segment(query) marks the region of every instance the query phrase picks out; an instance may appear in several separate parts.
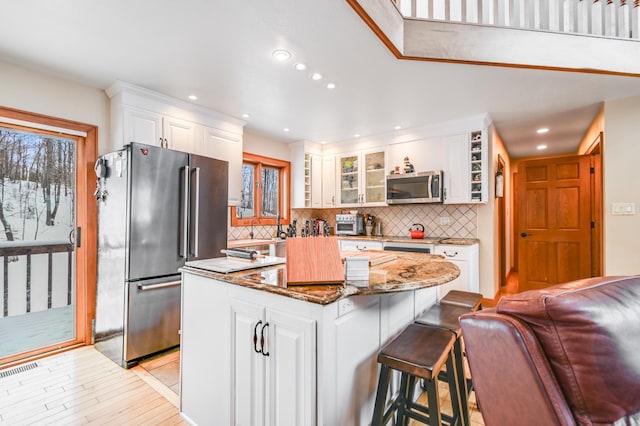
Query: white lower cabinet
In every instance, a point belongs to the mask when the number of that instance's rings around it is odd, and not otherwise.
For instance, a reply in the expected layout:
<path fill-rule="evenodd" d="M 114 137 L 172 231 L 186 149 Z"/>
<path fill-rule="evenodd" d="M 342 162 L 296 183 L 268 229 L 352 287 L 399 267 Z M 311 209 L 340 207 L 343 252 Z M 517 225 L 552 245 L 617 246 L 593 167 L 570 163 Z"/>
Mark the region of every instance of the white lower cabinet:
<path fill-rule="evenodd" d="M 340 250 L 343 251 L 369 250 L 383 250 L 383 243 L 379 241 L 367 240 L 363 240 L 359 239 L 357 240 L 343 239 L 339 239 L 340 246 Z"/>
<path fill-rule="evenodd" d="M 304 301 L 184 272 L 182 289 L 181 374 L 180 382 L 181 414 L 191 423 L 201 425 L 368 425 L 371 421 L 378 377 L 377 353 L 385 343 L 435 301 L 435 288 L 379 295 L 354 296 L 324 305 Z"/>
<path fill-rule="evenodd" d="M 439 245 L 435 245 L 434 254 L 440 254 L 444 256 L 446 260 L 456 265 L 460 270 L 460 275 L 455 280 L 437 287 L 437 299 L 439 300 L 451 290 L 456 290 L 469 291 L 479 293 L 479 244 L 467 245 L 460 245 L 443 244 Z"/>
<path fill-rule="evenodd" d="M 232 424 L 245 425 L 315 425 L 315 342 L 315 321 L 233 298 L 230 302 L 231 325 L 232 331 L 231 359 L 232 365 L 231 388 L 234 392 L 232 400 Z"/>

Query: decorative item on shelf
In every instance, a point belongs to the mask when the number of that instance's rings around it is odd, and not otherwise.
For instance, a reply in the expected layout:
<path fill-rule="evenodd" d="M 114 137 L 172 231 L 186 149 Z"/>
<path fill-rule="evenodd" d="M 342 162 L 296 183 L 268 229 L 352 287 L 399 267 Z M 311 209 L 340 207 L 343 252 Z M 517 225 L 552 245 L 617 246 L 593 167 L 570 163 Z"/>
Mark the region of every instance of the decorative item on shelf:
<path fill-rule="evenodd" d="M 408 156 L 403 158 L 405 159 L 403 160 L 404 164 L 404 173 L 412 173 L 415 171 L 414 167 L 410 161 Z"/>
<path fill-rule="evenodd" d="M 472 181 L 480 181 L 481 179 L 481 173 L 478 173 L 474 174 L 472 179 L 474 180 Z"/>

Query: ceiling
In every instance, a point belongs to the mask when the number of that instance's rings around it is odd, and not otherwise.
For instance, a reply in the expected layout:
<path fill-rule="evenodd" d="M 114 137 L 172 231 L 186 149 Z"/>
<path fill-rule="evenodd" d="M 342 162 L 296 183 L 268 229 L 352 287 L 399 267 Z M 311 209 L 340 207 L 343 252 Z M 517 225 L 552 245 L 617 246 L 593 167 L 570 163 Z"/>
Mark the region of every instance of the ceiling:
<path fill-rule="evenodd" d="M 63 0 L 52 2 L 25 0 L 3 3 L 3 16 L 12 16 L 0 25 L 0 59 L 103 89 L 118 79 L 185 100 L 190 93 L 198 96 L 196 103 L 238 118 L 248 112 L 247 130 L 285 142 L 304 140 L 333 142 L 351 140 L 357 132 L 364 137 L 393 131 L 394 127 L 411 128 L 486 113 L 492 118 L 512 157 L 539 155 L 534 146 L 545 142 L 549 147 L 544 154 L 573 152 L 604 100 L 640 95 L 640 78 L 404 60 L 397 60 L 344 0 L 270 0 L 252 1 L 190 0 L 178 2 L 165 0 L 107 1 Z M 275 61 L 271 53 L 280 47 L 289 50 L 294 56 L 283 64 Z M 293 66 L 297 61 L 310 65 L 307 71 L 296 71 Z M 309 74 L 318 71 L 325 77 L 319 81 L 310 80 Z M 545 135 L 537 135 L 534 130 L 543 126 L 551 130 Z M 329 81 L 338 85 L 333 91 L 324 87 Z"/>

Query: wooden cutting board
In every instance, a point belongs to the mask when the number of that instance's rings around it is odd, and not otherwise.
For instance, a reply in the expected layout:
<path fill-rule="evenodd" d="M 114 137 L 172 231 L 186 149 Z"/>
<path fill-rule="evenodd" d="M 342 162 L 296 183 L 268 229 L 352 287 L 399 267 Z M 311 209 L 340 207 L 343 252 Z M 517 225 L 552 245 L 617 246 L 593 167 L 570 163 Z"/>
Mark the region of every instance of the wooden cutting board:
<path fill-rule="evenodd" d="M 286 238 L 286 255 L 287 285 L 293 285 L 316 284 L 332 284 L 341 283 L 345 282 L 344 267 L 341 260 L 337 237 L 307 237 Z"/>
<path fill-rule="evenodd" d="M 355 251 L 342 251 L 341 255 L 343 262 L 346 257 L 369 257 L 369 266 L 374 266 L 391 261 L 397 259 L 397 254 L 386 252 L 371 251 L 361 250 Z"/>

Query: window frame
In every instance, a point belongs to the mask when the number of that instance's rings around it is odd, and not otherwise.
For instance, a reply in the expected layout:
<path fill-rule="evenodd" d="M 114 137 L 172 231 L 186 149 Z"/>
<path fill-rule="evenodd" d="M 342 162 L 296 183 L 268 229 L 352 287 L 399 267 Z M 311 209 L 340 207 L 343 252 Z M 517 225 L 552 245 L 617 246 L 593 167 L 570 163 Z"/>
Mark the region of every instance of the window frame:
<path fill-rule="evenodd" d="M 247 218 L 238 218 L 237 214 L 239 206 L 231 206 L 231 226 L 235 227 L 257 225 L 276 225 L 277 221 L 277 217 L 262 217 L 262 189 L 258 190 L 256 186 L 257 179 L 261 179 L 263 166 L 267 166 L 271 168 L 276 168 L 279 170 L 278 177 L 278 210 L 280 213 L 280 224 L 290 224 L 290 196 L 291 190 L 290 186 L 291 166 L 290 162 L 282 160 L 249 153 L 243 152 L 243 166 L 246 164 L 251 164 L 255 166 L 254 180 L 253 184 L 254 190 L 254 216 Z"/>

